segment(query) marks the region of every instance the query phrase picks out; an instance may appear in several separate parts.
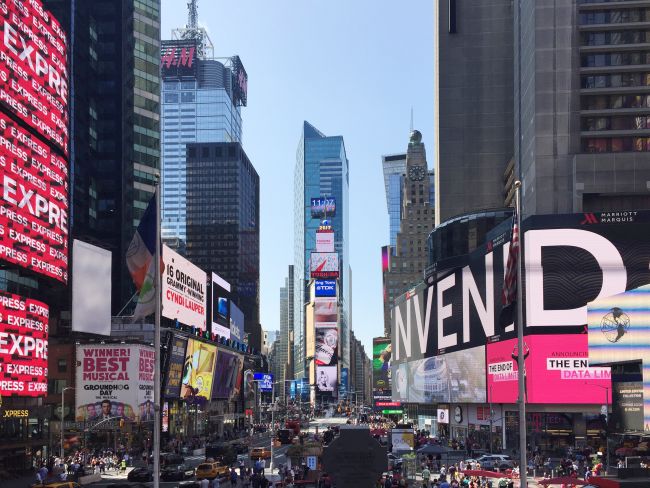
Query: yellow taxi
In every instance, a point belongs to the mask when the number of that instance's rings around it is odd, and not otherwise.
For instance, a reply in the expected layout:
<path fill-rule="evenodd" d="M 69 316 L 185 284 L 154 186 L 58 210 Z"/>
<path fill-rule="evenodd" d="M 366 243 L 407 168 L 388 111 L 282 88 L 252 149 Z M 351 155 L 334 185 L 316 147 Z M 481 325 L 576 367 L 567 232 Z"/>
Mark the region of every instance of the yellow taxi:
<path fill-rule="evenodd" d="M 217 477 L 221 477 L 229 475 L 229 468 L 225 466 L 218 462 L 205 462 L 198 465 L 196 469 L 196 479 L 198 480 L 207 479 L 211 480 Z"/>
<path fill-rule="evenodd" d="M 271 458 L 271 454 L 270 450 L 264 447 L 256 447 L 251 450 L 250 455 L 250 459 L 254 460 L 255 459 L 269 459 Z"/>

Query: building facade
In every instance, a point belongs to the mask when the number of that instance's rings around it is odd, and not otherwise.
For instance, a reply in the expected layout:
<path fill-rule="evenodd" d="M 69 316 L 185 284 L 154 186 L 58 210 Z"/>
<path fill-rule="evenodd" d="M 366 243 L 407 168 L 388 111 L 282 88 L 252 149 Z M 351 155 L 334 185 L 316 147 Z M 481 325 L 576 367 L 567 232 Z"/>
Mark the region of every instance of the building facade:
<path fill-rule="evenodd" d="M 382 155 L 382 165 L 384 178 L 387 207 L 389 218 L 390 246 L 393 251 L 396 245 L 397 235 L 399 229 L 401 216 L 402 188 L 402 183 L 403 177 L 406 173 L 406 154 Z"/>
<path fill-rule="evenodd" d="M 262 342 L 259 314 L 259 275 L 260 263 L 259 234 L 260 190 L 259 176 L 240 144 L 234 143 L 193 143 L 187 145 L 186 196 L 187 233 L 186 254 L 188 259 L 203 270 L 216 272 L 231 284 L 234 301 L 244 314 L 245 322 L 245 333 L 250 334 L 249 345 L 259 350 Z"/>
<path fill-rule="evenodd" d="M 293 343 L 292 339 L 293 333 L 293 265 L 289 265 L 288 275 L 285 279 L 285 285 L 280 288 L 280 327 L 278 339 L 278 351 L 276 358 L 280 366 L 280 374 L 275 380 L 281 382 L 276 386 L 284 399 L 288 393 L 286 381 L 293 379 L 293 368 L 291 358 L 293 354 Z"/>
<path fill-rule="evenodd" d="M 351 302 L 349 248 L 349 164 L 342 135 L 327 137 L 312 125 L 305 120 L 298 148 L 294 176 L 294 313 L 293 327 L 294 337 L 294 377 L 298 379 L 306 376 L 307 363 L 306 346 L 305 305 L 310 301 L 309 294 L 310 271 L 309 266 L 311 252 L 316 250 L 316 233 L 322 221 L 311 216 L 311 198 L 334 197 L 336 204 L 336 215 L 327 217 L 334 232 L 335 240 L 335 249 L 339 257 L 339 299 L 340 321 L 341 367 L 349 367 L 350 355 L 350 306 Z"/>

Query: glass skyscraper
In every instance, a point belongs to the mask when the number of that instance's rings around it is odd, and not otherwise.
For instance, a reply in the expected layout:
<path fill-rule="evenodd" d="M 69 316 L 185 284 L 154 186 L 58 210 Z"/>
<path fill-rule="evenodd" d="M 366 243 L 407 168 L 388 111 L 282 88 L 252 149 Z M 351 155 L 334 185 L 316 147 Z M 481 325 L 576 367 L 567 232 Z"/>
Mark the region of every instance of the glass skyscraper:
<path fill-rule="evenodd" d="M 389 216 L 390 244 L 392 250 L 395 250 L 397 234 L 399 230 L 401 215 L 402 176 L 406 173 L 406 154 L 397 154 L 382 156 L 382 164 L 385 186 L 387 206 Z"/>
<path fill-rule="evenodd" d="M 177 49 L 176 61 L 170 65 L 178 65 L 180 59 L 185 58 L 186 69 L 163 69 L 162 112 L 163 129 L 162 134 L 162 239 L 178 239 L 184 243 L 187 237 L 186 220 L 186 144 L 197 142 L 242 142 L 241 104 L 234 86 L 234 70 L 232 64 L 225 64 L 216 60 L 190 57 L 197 52 L 188 42 L 163 41 L 163 49 Z"/>
<path fill-rule="evenodd" d="M 349 369 L 350 353 L 349 348 L 350 338 L 351 270 L 349 260 L 349 166 L 342 136 L 327 137 L 305 120 L 298 149 L 294 177 L 294 372 L 295 378 L 305 377 L 306 364 L 305 351 L 305 304 L 309 298 L 307 286 L 310 279 L 309 261 L 311 252 L 316 250 L 315 237 L 321 220 L 311 217 L 311 198 L 326 197 L 334 197 L 336 202 L 336 215 L 329 219 L 335 234 L 335 250 L 339 255 L 340 276 L 339 280 L 340 320 L 341 367 Z"/>

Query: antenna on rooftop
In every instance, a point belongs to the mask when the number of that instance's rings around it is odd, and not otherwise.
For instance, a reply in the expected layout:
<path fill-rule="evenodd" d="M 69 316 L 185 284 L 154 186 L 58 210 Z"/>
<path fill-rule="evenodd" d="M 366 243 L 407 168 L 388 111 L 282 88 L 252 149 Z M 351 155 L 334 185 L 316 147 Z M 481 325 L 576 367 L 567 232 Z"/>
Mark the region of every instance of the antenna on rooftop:
<path fill-rule="evenodd" d="M 196 40 L 199 59 L 214 59 L 214 47 L 210 38 L 205 28 L 199 26 L 198 15 L 198 0 L 189 0 L 187 4 L 188 10 L 188 21 L 185 27 L 172 30 L 172 38 L 178 40 Z"/>

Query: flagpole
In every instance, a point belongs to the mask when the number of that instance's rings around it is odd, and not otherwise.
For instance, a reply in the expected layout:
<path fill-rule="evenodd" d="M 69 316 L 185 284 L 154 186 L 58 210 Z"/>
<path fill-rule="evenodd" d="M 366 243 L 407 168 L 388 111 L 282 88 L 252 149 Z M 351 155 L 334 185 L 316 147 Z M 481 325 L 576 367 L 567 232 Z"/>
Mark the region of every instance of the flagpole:
<path fill-rule="evenodd" d="M 523 246 L 523 233 L 521 227 L 521 182 L 516 180 L 514 184 L 515 190 L 516 210 L 515 215 L 518 234 L 519 246 L 519 251 L 517 254 L 517 336 L 518 381 L 519 431 L 519 438 L 520 458 L 519 462 L 520 480 L 520 488 L 527 488 L 527 448 L 526 433 L 525 378 L 524 337 L 523 298 L 523 268 L 522 264 Z"/>
<path fill-rule="evenodd" d="M 161 349 L 161 277 L 160 267 L 161 257 L 161 233 L 160 229 L 161 215 L 160 192 L 160 176 L 156 175 L 155 189 L 156 209 L 156 235 L 154 260 L 155 292 L 155 313 L 154 336 L 155 369 L 154 372 L 154 408 L 153 443 L 153 488 L 159 488 L 160 484 L 160 453 L 161 421 L 160 417 L 161 413 L 160 403 L 161 393 L 161 362 L 162 358 Z"/>

